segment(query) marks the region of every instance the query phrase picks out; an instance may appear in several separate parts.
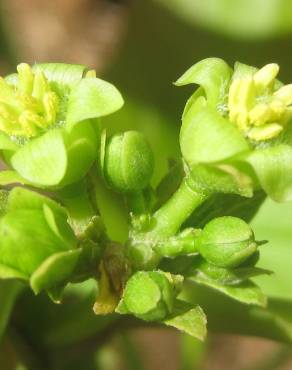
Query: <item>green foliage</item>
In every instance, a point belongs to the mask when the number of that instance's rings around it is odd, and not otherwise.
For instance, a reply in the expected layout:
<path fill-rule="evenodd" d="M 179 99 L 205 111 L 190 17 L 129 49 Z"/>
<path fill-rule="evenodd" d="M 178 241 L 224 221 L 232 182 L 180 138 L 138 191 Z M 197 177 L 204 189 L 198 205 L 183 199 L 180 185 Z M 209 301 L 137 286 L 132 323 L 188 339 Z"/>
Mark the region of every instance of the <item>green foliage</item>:
<path fill-rule="evenodd" d="M 254 233 L 248 223 L 267 195 L 276 200 L 289 200 L 292 193 L 289 125 L 291 117 L 290 106 L 292 102 L 290 85 L 284 86 L 275 79 L 278 69 L 275 64 L 258 69 L 237 63 L 233 71 L 222 59 L 208 58 L 194 65 L 177 81 L 176 85 L 196 84 L 200 86 L 187 102 L 183 114 L 180 134 L 181 160 L 173 163 L 158 185 L 153 181 L 154 157 L 151 146 L 143 133 L 132 130 L 115 133 L 107 122 L 108 129 L 102 131 L 99 119 L 119 109 L 123 103 L 121 95 L 114 86 L 95 77 L 94 71 L 86 71 L 83 66 L 62 64 L 20 65 L 17 75 L 7 76 L 3 91 L 3 98 L 6 105 L 16 104 L 18 110 L 11 121 L 5 109 L 1 110 L 0 142 L 2 155 L 9 169 L 0 173 L 0 182 L 3 186 L 21 182 L 25 187 L 10 187 L 0 191 L 0 278 L 16 281 L 21 280 L 37 294 L 44 290 L 54 302 L 61 302 L 68 285 L 94 279 L 99 287 L 93 308 L 96 315 L 126 314 L 145 321 L 165 324 L 201 340 L 205 339 L 207 319 L 203 309 L 188 291 L 189 287 L 217 291 L 231 299 L 245 305 L 244 312 L 250 312 L 248 306 L 262 310 L 267 306 L 267 296 L 252 279 L 271 272 L 257 265 L 260 255 Z M 265 105 L 264 110 L 259 109 L 259 98 Z M 278 126 L 270 126 L 272 117 Z"/>

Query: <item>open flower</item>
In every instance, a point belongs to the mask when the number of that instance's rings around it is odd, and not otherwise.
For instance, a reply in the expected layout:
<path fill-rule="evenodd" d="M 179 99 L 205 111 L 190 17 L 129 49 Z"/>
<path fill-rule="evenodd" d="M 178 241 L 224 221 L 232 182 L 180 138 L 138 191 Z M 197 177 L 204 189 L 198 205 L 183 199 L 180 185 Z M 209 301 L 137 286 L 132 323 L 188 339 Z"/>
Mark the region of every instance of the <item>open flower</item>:
<path fill-rule="evenodd" d="M 96 158 L 100 139 L 99 117 L 107 115 L 119 109 L 123 104 L 123 100 L 117 89 L 109 83 L 95 77 L 94 71 L 86 71 L 86 67 L 79 65 L 70 65 L 58 63 L 37 64 L 32 67 L 23 63 L 17 66 L 17 73 L 0 80 L 0 150 L 4 159 L 13 172 L 2 172 L 0 176 L 0 183 L 22 182 L 41 187 L 61 187 L 80 180 L 86 173 Z"/>
<path fill-rule="evenodd" d="M 179 86 L 194 83 L 201 85 L 187 102 L 183 116 L 180 137 L 180 143 L 187 170 L 191 173 L 191 177 L 194 181 L 191 185 L 205 191 L 229 193 L 235 193 L 245 196 L 252 196 L 254 190 L 261 188 L 272 198 L 277 201 L 286 201 L 292 199 L 292 143 L 291 139 L 292 97 L 292 85 L 284 85 L 276 79 L 279 69 L 278 64 L 269 64 L 259 69 L 239 63 L 236 63 L 233 71 L 223 60 L 216 58 L 208 58 L 194 65 L 175 83 Z"/>

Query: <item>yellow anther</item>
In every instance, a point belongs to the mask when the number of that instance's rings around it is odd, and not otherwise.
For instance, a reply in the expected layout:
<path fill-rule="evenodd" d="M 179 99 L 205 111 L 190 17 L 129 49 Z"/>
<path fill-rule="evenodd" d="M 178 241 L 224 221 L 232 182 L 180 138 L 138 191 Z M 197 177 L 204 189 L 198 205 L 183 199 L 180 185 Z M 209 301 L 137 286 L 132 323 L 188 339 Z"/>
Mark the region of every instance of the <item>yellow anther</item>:
<path fill-rule="evenodd" d="M 254 100 L 255 95 L 253 79 L 250 77 L 245 78 L 241 78 L 235 79 L 232 83 L 230 87 L 228 104 L 230 117 L 231 121 L 237 123 L 240 129 L 245 130 L 248 125 L 248 112 L 251 107 Z"/>
<path fill-rule="evenodd" d="M 250 129 L 247 133 L 247 136 L 251 139 L 255 141 L 262 141 L 271 139 L 279 135 L 279 133 L 283 130 L 283 126 L 277 123 L 271 123 L 258 127 L 254 127 Z"/>
<path fill-rule="evenodd" d="M 88 70 L 85 75 L 85 78 L 96 78 L 96 71 L 94 70 Z"/>
<path fill-rule="evenodd" d="M 43 129 L 47 127 L 47 125 L 44 118 L 37 114 L 33 112 L 29 111 L 23 111 L 19 117 L 19 121 L 22 126 L 23 124 L 26 128 L 29 125 L 38 127 Z"/>
<path fill-rule="evenodd" d="M 265 124 L 269 119 L 271 114 L 271 110 L 269 106 L 267 104 L 261 103 L 259 104 L 257 104 L 249 113 L 249 119 L 252 124 L 256 126 L 259 126 Z"/>
<path fill-rule="evenodd" d="M 18 90 L 20 94 L 30 94 L 32 93 L 34 77 L 33 73 L 30 66 L 26 63 L 22 63 L 17 66 L 18 76 L 19 81 L 18 82 Z"/>
<path fill-rule="evenodd" d="M 47 124 L 51 124 L 55 121 L 56 117 L 56 113 L 58 105 L 58 99 L 57 95 L 53 92 L 49 92 L 47 93 L 46 93 L 43 99 L 44 108 L 46 120 L 49 123 Z"/>
<path fill-rule="evenodd" d="M 282 118 L 287 108 L 283 102 L 277 99 L 273 99 L 271 103 L 269 104 L 271 113 L 270 114 L 269 120 L 270 122 L 275 121 L 281 121 Z"/>
<path fill-rule="evenodd" d="M 44 75 L 41 71 L 37 71 L 35 74 L 34 82 L 33 85 L 32 96 L 37 99 L 40 100 L 42 100 L 45 94 L 45 93 L 49 91 L 49 88 L 48 83 Z"/>
<path fill-rule="evenodd" d="M 266 65 L 260 69 L 255 73 L 253 77 L 254 79 L 255 85 L 258 90 L 262 90 L 270 86 L 271 84 L 275 79 L 279 71 L 279 68 L 278 64 L 272 63 Z"/>
<path fill-rule="evenodd" d="M 274 93 L 274 96 L 278 99 L 282 101 L 285 105 L 291 105 L 292 103 L 292 84 L 290 84 L 282 87 Z"/>

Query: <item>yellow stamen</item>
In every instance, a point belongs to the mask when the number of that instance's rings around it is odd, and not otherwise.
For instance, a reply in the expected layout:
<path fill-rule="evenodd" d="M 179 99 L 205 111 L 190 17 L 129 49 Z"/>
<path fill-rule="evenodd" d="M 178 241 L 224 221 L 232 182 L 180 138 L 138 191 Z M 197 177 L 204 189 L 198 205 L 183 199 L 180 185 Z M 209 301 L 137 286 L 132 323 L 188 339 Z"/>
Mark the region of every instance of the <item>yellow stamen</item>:
<path fill-rule="evenodd" d="M 255 85 L 258 90 L 262 90 L 270 86 L 275 79 L 279 71 L 279 67 L 278 64 L 272 63 L 266 65 L 259 70 L 255 73 L 253 78 L 255 83 Z"/>
<path fill-rule="evenodd" d="M 279 135 L 279 133 L 283 130 L 283 126 L 277 123 L 271 123 L 258 127 L 254 127 L 249 130 L 247 134 L 247 136 L 251 139 L 255 141 L 259 141 L 268 140 L 273 138 Z"/>

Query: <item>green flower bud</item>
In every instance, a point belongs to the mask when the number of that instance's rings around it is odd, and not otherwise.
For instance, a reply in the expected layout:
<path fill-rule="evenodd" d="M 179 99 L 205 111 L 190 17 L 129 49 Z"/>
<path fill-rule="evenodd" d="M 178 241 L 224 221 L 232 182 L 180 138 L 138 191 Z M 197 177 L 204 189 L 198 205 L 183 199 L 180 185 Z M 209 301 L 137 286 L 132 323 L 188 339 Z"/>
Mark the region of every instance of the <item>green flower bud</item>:
<path fill-rule="evenodd" d="M 220 217 L 212 220 L 206 225 L 197 240 L 197 248 L 202 257 L 209 263 L 219 267 L 229 268 L 238 266 L 248 259 L 251 255 L 257 251 L 257 244 L 254 238 L 253 232 L 249 225 L 242 220 L 231 216 L 224 217 Z"/>
<path fill-rule="evenodd" d="M 53 286 L 57 285 L 58 279 L 62 280 L 69 271 L 67 270 L 69 266 L 73 268 L 78 257 L 77 241 L 72 230 L 67 222 L 67 215 L 63 208 L 50 199 L 38 194 L 22 188 L 14 188 L 9 194 L 5 212 L 0 219 L 0 278 L 20 278 L 25 280 L 29 280 L 32 287 L 36 292 L 40 290 L 40 276 L 43 280 L 44 273 L 51 281 Z M 45 281 L 46 289 L 50 285 L 50 281 Z M 60 258 L 64 258 L 64 264 L 59 264 Z M 50 267 L 55 276 L 51 276 Z"/>
<path fill-rule="evenodd" d="M 153 172 L 154 161 L 151 149 L 145 137 L 142 133 L 134 131 L 129 131 L 124 133 L 113 135 L 108 141 L 105 146 L 104 161 L 103 166 L 104 176 L 108 184 L 114 189 L 119 192 L 135 192 L 143 190 L 149 183 Z"/>
<path fill-rule="evenodd" d="M 168 314 L 172 312 L 174 300 L 177 293 L 176 288 L 177 284 L 181 283 L 182 279 L 181 277 L 172 275 L 161 271 L 153 271 L 149 272 L 141 271 L 133 275 L 128 281 L 125 288 L 122 300 L 118 306 L 117 311 L 123 313 L 130 313 L 141 319 L 148 321 L 163 320 Z"/>
<path fill-rule="evenodd" d="M 91 71 L 86 73 L 86 66 L 56 63 L 40 64 L 33 67 L 23 63 L 17 67 L 18 74 L 10 75 L 0 81 L 0 151 L 6 162 L 21 178 L 14 176 L 9 182 L 21 182 L 31 184 L 40 187 L 62 187 L 80 180 L 87 172 L 96 158 L 100 141 L 100 128 L 98 118 L 110 114 L 122 106 L 123 100 L 117 89 L 108 82 L 96 78 Z M 0 183 L 7 184 L 7 179 L 3 173 L 0 177 Z"/>

